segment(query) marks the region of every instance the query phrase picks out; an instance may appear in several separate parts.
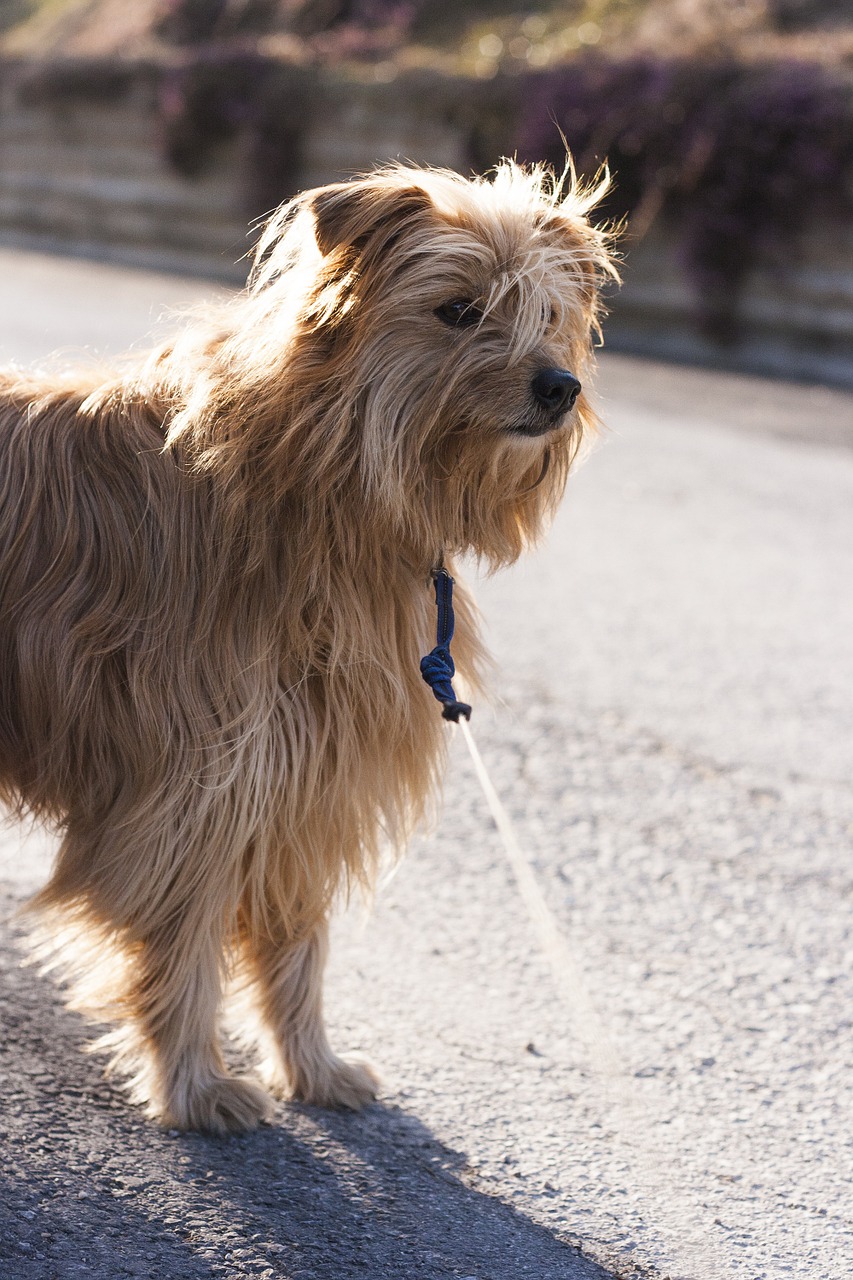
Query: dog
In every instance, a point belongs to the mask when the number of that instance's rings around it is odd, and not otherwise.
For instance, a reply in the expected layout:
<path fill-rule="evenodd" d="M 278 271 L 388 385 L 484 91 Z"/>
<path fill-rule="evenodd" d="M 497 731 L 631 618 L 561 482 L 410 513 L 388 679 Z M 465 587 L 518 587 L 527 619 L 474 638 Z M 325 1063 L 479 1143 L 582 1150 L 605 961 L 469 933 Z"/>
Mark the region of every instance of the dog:
<path fill-rule="evenodd" d="M 376 1095 L 377 1080 L 367 1064 L 334 1056 L 322 1022 L 322 985 L 329 913 L 338 894 L 372 880 L 384 848 L 400 850 L 436 790 L 448 731 L 418 667 L 436 632 L 431 576 L 468 553 L 494 566 L 509 565 L 546 526 L 594 413 L 583 387 L 591 375 L 603 280 L 616 274 L 608 234 L 589 221 L 604 186 L 505 161 L 485 179 L 398 165 L 303 193 L 274 213 L 260 236 L 246 291 L 193 317 L 176 338 L 112 372 L 51 378 L 12 371 L 0 375 L 0 799 L 52 825 L 62 837 L 51 879 L 32 902 L 41 953 L 61 968 L 73 1007 L 115 1027 L 101 1041 L 152 1118 L 178 1129 L 223 1133 L 249 1129 L 270 1114 L 271 1094 L 357 1110 Z M 220 1044 L 220 1015 L 227 982 L 244 994 L 240 1032 L 258 1051 L 258 1077 L 230 1075 Z M 461 585 L 456 596 L 455 660 L 466 689 L 480 689 L 485 659 L 472 600 Z"/>

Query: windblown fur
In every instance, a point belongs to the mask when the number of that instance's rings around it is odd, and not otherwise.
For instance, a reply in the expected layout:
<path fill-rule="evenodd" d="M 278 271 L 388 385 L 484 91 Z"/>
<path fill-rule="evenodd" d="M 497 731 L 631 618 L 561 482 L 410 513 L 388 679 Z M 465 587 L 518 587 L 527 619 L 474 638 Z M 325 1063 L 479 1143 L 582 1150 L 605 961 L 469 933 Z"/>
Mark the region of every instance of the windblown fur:
<path fill-rule="evenodd" d="M 488 181 L 399 167 L 302 195 L 273 215 L 262 236 L 250 285 L 237 300 L 197 315 L 180 337 L 106 381 L 0 374 L 0 782 L 5 802 L 54 823 L 63 837 L 53 876 L 33 904 L 78 1006 L 119 1026 L 109 1042 L 150 1113 L 175 1126 L 223 1131 L 251 1126 L 266 1113 L 269 1098 L 256 1082 L 229 1077 L 220 1054 L 218 1023 L 223 983 L 238 974 L 256 1012 L 243 1031 L 261 1046 L 266 1083 L 273 1091 L 331 1105 L 358 1106 L 374 1094 L 369 1068 L 332 1056 L 323 1031 L 321 985 L 329 907 L 343 885 L 371 880 L 382 845 L 400 848 L 435 790 L 448 730 L 419 672 L 419 658 L 435 643 L 430 567 L 469 551 L 495 566 L 511 563 L 548 522 L 592 412 L 582 394 L 572 412 L 544 423 L 529 389 L 538 369 L 566 369 L 587 380 L 600 277 L 611 270 L 605 239 L 585 218 L 598 193 L 507 162 Z M 464 683 L 476 686 L 481 656 L 471 601 L 458 589 L 454 655 Z M 460 299 L 475 309 L 453 324 L 440 308 Z"/>

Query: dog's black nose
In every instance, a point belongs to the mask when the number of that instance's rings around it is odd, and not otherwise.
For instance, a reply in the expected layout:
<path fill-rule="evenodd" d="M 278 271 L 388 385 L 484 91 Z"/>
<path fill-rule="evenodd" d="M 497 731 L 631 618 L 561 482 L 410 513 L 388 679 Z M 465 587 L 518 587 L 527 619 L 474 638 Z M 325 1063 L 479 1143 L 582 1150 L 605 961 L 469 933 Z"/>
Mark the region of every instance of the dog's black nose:
<path fill-rule="evenodd" d="M 531 389 L 535 400 L 555 418 L 572 408 L 581 390 L 581 384 L 575 376 L 566 370 L 555 368 L 546 368 L 538 372 L 531 381 Z"/>

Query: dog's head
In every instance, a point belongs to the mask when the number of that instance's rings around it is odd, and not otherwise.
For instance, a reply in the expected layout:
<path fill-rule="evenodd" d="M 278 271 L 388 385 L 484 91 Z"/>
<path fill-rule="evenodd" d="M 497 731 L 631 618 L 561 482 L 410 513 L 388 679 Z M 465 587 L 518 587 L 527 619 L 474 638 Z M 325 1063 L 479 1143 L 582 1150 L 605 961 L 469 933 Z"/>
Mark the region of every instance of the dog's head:
<path fill-rule="evenodd" d="M 471 549 L 494 563 L 511 561 L 538 532 L 562 493 L 569 466 L 594 418 L 583 388 L 590 376 L 601 280 L 615 275 L 605 236 L 586 217 L 604 188 L 583 189 L 573 177 L 563 183 L 543 168 L 528 171 L 505 161 L 489 179 L 466 180 L 449 172 L 396 167 L 305 194 L 277 214 L 261 240 L 252 288 L 259 298 L 290 290 L 299 276 L 292 376 L 309 384 L 318 419 L 326 420 L 320 448 L 344 449 L 352 458 L 371 513 L 420 554 Z"/>

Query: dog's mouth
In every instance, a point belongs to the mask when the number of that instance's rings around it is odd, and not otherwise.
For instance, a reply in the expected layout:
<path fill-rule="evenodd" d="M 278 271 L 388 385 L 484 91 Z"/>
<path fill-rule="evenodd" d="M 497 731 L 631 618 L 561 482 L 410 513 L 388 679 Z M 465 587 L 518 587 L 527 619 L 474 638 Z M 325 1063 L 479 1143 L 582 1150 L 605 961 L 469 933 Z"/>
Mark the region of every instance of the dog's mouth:
<path fill-rule="evenodd" d="M 511 435 L 530 439 L 534 439 L 560 430 L 569 424 L 569 414 L 561 416 L 558 420 L 524 422 L 513 424 L 507 430 Z"/>

